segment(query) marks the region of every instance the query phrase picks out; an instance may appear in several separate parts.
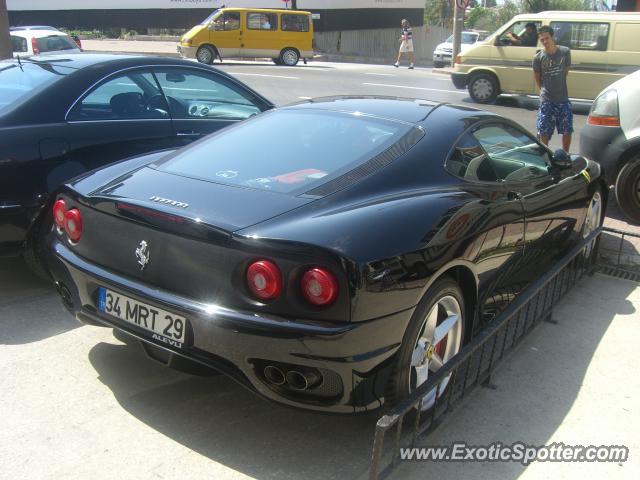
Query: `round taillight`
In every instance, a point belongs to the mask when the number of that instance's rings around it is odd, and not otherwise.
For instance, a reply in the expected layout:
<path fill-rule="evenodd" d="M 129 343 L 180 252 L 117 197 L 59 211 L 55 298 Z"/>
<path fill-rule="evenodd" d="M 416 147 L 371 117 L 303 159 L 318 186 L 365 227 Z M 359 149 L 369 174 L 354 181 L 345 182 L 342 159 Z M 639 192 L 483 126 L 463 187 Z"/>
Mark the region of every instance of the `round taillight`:
<path fill-rule="evenodd" d="M 301 283 L 302 292 L 306 300 L 312 304 L 318 306 L 328 306 L 334 302 L 338 295 L 339 288 L 338 283 L 334 275 L 330 272 L 321 268 L 312 268 L 303 275 Z"/>
<path fill-rule="evenodd" d="M 52 212 L 55 224 L 60 228 L 64 228 L 65 220 L 66 208 L 66 204 L 64 200 L 60 199 L 54 203 Z"/>
<path fill-rule="evenodd" d="M 83 223 L 82 218 L 80 212 L 76 208 L 71 210 L 67 211 L 65 215 L 64 228 L 67 235 L 72 242 L 78 242 L 82 236 L 83 228 Z"/>
<path fill-rule="evenodd" d="M 267 260 L 261 260 L 253 263 L 247 268 L 246 279 L 247 285 L 252 294 L 258 299 L 264 301 L 269 301 L 278 297 L 282 290 L 282 276 L 280 271 L 276 264 Z"/>

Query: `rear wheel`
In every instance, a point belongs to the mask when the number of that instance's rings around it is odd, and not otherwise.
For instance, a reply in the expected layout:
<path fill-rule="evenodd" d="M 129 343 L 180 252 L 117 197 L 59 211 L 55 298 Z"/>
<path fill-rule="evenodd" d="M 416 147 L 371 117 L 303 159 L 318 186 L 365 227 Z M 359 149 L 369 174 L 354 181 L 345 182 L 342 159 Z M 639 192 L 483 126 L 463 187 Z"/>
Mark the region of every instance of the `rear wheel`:
<path fill-rule="evenodd" d="M 199 47 L 196 53 L 196 58 L 198 62 L 209 65 L 213 63 L 216 55 L 214 50 L 211 46 L 206 45 Z"/>
<path fill-rule="evenodd" d="M 283 65 L 290 66 L 294 66 L 298 63 L 299 59 L 299 54 L 296 49 L 290 48 L 286 48 L 281 51 L 280 60 Z"/>
<path fill-rule="evenodd" d="M 425 382 L 454 356 L 459 352 L 463 344 L 464 326 L 464 301 L 462 293 L 456 282 L 447 276 L 434 283 L 421 300 L 413 315 L 397 356 L 387 394 L 387 404 L 390 408 L 407 396 Z M 426 410 L 434 406 L 436 398 L 436 389 L 440 398 L 449 386 L 450 374 L 422 398 L 421 409 Z"/>
<path fill-rule="evenodd" d="M 473 100 L 479 103 L 492 103 L 496 100 L 499 93 L 499 88 L 497 80 L 492 75 L 484 73 L 473 74 L 469 81 L 468 91 Z"/>
<path fill-rule="evenodd" d="M 636 223 L 640 223 L 640 155 L 635 155 L 621 170 L 615 183 L 615 191 L 617 202 L 624 214 Z"/>

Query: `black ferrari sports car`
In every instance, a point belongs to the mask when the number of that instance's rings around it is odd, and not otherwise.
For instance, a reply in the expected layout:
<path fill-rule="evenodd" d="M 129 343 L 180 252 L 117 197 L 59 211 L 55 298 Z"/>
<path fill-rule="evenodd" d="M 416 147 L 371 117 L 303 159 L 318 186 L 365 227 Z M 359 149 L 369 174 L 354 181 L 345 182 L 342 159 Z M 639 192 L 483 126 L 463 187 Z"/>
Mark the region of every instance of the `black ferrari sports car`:
<path fill-rule="evenodd" d="M 51 269 L 64 304 L 81 322 L 109 326 L 140 340 L 149 356 L 179 368 L 195 364 L 216 368 L 264 397 L 293 406 L 333 412 L 359 412 L 397 403 L 443 365 L 534 278 L 601 223 L 606 191 L 597 162 L 552 152 L 514 122 L 494 114 L 460 106 L 397 98 L 331 97 L 276 109 L 228 128 L 178 151 L 142 156 L 95 171 L 59 189 L 52 209 L 55 225 L 49 235 Z M 425 408 L 432 406 L 434 391 L 422 401 Z M 287 144 L 273 142 L 287 131 Z"/>
<path fill-rule="evenodd" d="M 49 225 L 46 215 L 51 210 L 45 207 L 50 192 L 76 175 L 128 157 L 159 150 L 183 146 L 200 137 L 273 107 L 270 102 L 232 77 L 214 68 L 179 59 L 119 55 L 69 54 L 0 61 L 0 256 L 11 256 L 24 252 L 28 265 L 38 273 L 43 275 L 39 242 L 42 223 Z"/>

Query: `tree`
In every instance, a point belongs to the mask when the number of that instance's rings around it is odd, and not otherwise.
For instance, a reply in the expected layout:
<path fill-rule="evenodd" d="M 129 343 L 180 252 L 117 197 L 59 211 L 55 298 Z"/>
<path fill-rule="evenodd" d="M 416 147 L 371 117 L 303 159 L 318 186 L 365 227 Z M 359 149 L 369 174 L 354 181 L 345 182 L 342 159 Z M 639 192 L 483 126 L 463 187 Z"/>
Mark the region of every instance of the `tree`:
<path fill-rule="evenodd" d="M 425 4 L 425 23 L 429 25 L 437 25 L 445 27 L 452 27 L 453 13 L 453 0 L 433 0 Z"/>
<path fill-rule="evenodd" d="M 9 26 L 8 13 L 6 5 L 6 0 L 0 0 L 0 59 L 11 58 L 13 54 L 12 49 L 11 41 L 9 31 Z"/>

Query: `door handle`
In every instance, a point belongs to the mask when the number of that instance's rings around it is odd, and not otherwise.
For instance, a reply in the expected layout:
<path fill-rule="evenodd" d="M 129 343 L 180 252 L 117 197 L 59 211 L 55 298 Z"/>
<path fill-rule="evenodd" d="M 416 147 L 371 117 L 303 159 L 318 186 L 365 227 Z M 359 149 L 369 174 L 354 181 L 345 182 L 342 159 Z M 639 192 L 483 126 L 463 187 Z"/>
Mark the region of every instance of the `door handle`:
<path fill-rule="evenodd" d="M 518 200 L 522 199 L 522 195 L 520 192 L 510 191 L 509 191 L 507 195 L 507 198 L 510 200 Z"/>
<path fill-rule="evenodd" d="M 202 133 L 191 130 L 183 130 L 177 132 L 177 136 L 182 137 L 199 137 L 201 134 Z"/>

